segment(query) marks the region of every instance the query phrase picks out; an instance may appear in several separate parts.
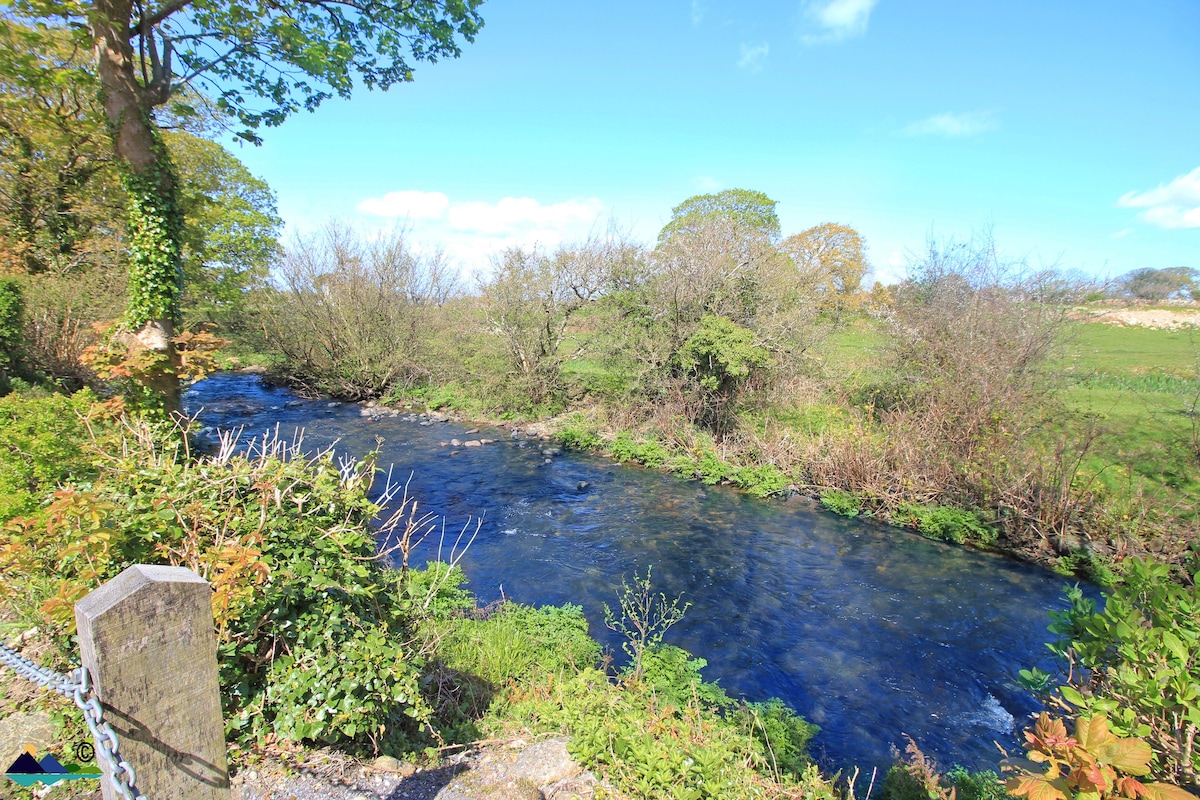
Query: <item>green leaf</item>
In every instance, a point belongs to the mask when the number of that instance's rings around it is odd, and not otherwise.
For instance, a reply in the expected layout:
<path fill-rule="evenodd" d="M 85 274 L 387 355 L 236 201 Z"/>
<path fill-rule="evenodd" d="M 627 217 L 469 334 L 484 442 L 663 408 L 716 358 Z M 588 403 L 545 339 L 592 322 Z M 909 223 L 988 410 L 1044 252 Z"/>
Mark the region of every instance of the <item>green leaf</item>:
<path fill-rule="evenodd" d="M 1180 661 L 1186 664 L 1189 660 L 1189 655 L 1186 648 L 1177 636 L 1169 630 L 1162 630 L 1162 642 L 1166 649 Z"/>
<path fill-rule="evenodd" d="M 1079 707 L 1086 707 L 1086 702 L 1080 692 L 1070 685 L 1064 685 L 1059 687 L 1059 692 L 1065 701 L 1074 706 Z"/>

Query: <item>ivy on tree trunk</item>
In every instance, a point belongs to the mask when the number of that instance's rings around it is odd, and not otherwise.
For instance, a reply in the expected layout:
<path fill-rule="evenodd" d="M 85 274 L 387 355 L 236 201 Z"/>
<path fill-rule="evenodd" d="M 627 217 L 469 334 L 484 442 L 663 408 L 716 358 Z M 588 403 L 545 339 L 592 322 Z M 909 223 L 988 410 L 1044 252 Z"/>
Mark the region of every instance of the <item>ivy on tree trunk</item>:
<path fill-rule="evenodd" d="M 129 329 L 124 339 L 130 358 L 141 362 L 140 373 L 147 375 L 147 388 L 161 397 L 166 411 L 178 410 L 180 398 L 179 359 L 172 341 L 179 315 L 179 299 L 182 289 L 182 217 L 177 199 L 177 183 L 170 160 L 151 116 L 151 109 L 165 101 L 171 92 L 169 64 L 141 83 L 135 75 L 133 54 L 127 28 L 119 22 L 131 19 L 132 0 L 97 0 L 89 20 L 95 48 L 103 102 L 115 152 L 121 164 L 123 182 L 128 195 L 129 305 L 125 321 Z"/>

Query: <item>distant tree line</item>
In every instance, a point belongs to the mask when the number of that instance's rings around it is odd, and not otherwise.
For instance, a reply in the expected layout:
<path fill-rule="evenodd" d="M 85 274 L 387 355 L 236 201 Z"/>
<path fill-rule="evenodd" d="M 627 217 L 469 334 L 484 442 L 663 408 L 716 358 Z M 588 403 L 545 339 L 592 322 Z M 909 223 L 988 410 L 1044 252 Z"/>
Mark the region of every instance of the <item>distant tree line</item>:
<path fill-rule="evenodd" d="M 1144 301 L 1159 302 L 1170 300 L 1187 300 L 1200 301 L 1200 272 L 1193 268 L 1181 266 L 1161 269 L 1145 268 L 1132 271 L 1118 279 L 1113 287 L 1115 296 Z"/>
<path fill-rule="evenodd" d="M 614 230 L 553 252 L 517 247 L 496 255 L 489 273 L 472 286 L 462 284 L 440 255 L 417 255 L 401 235 L 370 244 L 339 225 L 286 249 L 278 268 L 279 281 L 261 306 L 265 317 L 263 346 L 282 354 L 287 377 L 310 390 L 352 397 L 373 397 L 388 391 L 454 385 L 496 410 L 557 409 L 587 394 L 683 414 L 689 421 L 720 430 L 745 391 L 761 391 L 803 364 L 810 346 L 862 299 L 861 284 L 868 268 L 861 236 L 849 226 L 827 223 L 783 239 L 773 200 L 758 191 L 732 190 L 690 198 L 676 207 L 653 247 L 643 246 Z"/>

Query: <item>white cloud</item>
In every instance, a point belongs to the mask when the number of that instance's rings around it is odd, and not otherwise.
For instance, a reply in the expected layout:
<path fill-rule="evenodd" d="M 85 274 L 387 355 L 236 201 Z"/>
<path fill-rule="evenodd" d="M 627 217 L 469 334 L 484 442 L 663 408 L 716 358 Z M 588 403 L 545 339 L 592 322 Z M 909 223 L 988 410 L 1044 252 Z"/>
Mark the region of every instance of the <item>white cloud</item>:
<path fill-rule="evenodd" d="M 839 42 L 862 35 L 866 32 L 871 12 L 879 0 L 809 0 L 803 6 L 803 14 L 807 31 L 800 36 L 805 43 L 811 44 Z"/>
<path fill-rule="evenodd" d="M 456 230 L 490 235 L 523 233 L 534 229 L 563 230 L 577 223 L 591 224 L 602 213 L 604 206 L 598 199 L 575 200 L 544 206 L 534 199 L 505 197 L 495 204 L 476 201 L 453 204 L 449 210 L 448 218 L 449 226 Z"/>
<path fill-rule="evenodd" d="M 410 190 L 386 193 L 383 197 L 366 199 L 357 205 L 357 211 L 374 216 L 391 217 L 403 217 L 411 219 L 439 219 L 449 206 L 449 199 L 446 194 L 439 192 L 425 192 Z"/>
<path fill-rule="evenodd" d="M 976 111 L 972 112 L 948 112 L 934 115 L 910 124 L 903 129 L 903 133 L 910 136 L 938 136 L 952 138 L 975 136 L 996 128 L 997 124 L 993 113 L 988 111 Z"/>
<path fill-rule="evenodd" d="M 758 72 L 762 70 L 765 61 L 769 53 L 769 43 L 765 42 L 759 45 L 750 45 L 744 42 L 740 46 L 740 55 L 737 65 L 739 68 L 754 72 Z"/>
<path fill-rule="evenodd" d="M 699 26 L 703 19 L 704 15 L 704 6 L 702 0 L 691 0 L 691 21 L 694 26 Z"/>
<path fill-rule="evenodd" d="M 1200 228 L 1200 166 L 1188 173 L 1177 177 L 1169 183 L 1144 192 L 1129 192 L 1118 199 L 1118 207 L 1146 209 L 1138 215 L 1144 221 L 1161 228 L 1174 229 Z"/>
<path fill-rule="evenodd" d="M 485 273 L 493 255 L 510 247 L 540 247 L 550 251 L 560 245 L 585 239 L 608 210 L 598 198 L 583 198 L 548 204 L 526 197 L 505 197 L 495 202 L 475 201 L 451 201 L 444 193 L 407 190 L 392 192 L 378 198 L 369 198 L 356 205 L 361 214 L 373 217 L 403 218 L 409 240 L 415 248 L 423 250 L 442 249 L 467 272 Z"/>

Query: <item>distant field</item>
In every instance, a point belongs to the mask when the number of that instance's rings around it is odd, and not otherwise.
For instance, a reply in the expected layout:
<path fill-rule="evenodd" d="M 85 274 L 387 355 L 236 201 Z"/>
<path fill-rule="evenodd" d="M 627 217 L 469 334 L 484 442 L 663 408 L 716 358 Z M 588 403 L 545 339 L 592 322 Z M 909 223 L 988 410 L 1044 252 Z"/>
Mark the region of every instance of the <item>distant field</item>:
<path fill-rule="evenodd" d="M 1160 375 L 1195 380 L 1200 359 L 1200 330 L 1192 328 L 1171 330 L 1119 326 L 1100 323 L 1080 323 L 1072 325 L 1067 350 L 1067 370 L 1077 374 L 1093 373 L 1134 377 Z"/>
<path fill-rule="evenodd" d="M 1078 416 L 1070 424 L 1082 427 L 1093 421 L 1103 433 L 1086 465 L 1111 492 L 1160 491 L 1186 502 L 1200 490 L 1200 471 L 1197 466 L 1200 419 L 1196 415 L 1200 401 L 1200 330 L 1186 329 L 1173 331 L 1092 323 L 1074 324 L 1060 367 L 1064 383 L 1057 397 Z"/>
<path fill-rule="evenodd" d="M 1149 492 L 1190 505 L 1190 498 L 1200 494 L 1200 468 L 1196 446 L 1200 439 L 1200 386 L 1200 329 L 1169 330 L 1080 322 L 1072 323 L 1061 351 L 1048 366 L 1059 384 L 1054 396 L 1067 416 L 1058 415 L 1050 427 L 1061 431 L 1063 425 L 1075 431 L 1080 441 L 1091 426 L 1102 432 L 1084 462 L 1084 471 L 1115 496 Z M 825 376 L 836 380 L 871 370 L 873 354 L 886 340 L 870 320 L 863 319 L 836 334 L 818 348 Z"/>

